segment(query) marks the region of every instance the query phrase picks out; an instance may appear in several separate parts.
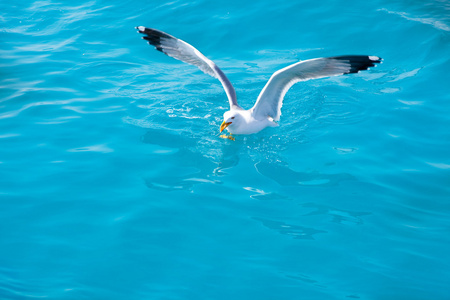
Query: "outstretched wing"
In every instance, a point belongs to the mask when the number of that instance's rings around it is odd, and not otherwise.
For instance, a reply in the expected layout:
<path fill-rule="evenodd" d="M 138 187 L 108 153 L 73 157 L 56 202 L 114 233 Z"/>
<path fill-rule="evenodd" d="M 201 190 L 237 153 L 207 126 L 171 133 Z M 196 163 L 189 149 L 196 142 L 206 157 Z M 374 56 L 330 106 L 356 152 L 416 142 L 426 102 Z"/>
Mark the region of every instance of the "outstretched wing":
<path fill-rule="evenodd" d="M 342 56 L 312 59 L 299 62 L 277 71 L 271 77 L 261 92 L 253 108 L 253 116 L 257 119 L 261 119 L 270 117 L 277 121 L 280 119 L 282 103 L 284 96 L 291 86 L 297 82 L 312 79 L 346 74 L 351 73 L 356 73 L 362 70 L 366 70 L 370 67 L 372 67 L 381 62 L 381 58 L 374 56 L 350 55 L 348 56 Z"/>
<path fill-rule="evenodd" d="M 231 83 L 222 71 L 217 66 L 215 63 L 207 58 L 195 48 L 189 44 L 168 34 L 158 30 L 144 27 L 145 26 L 137 26 L 138 32 L 145 35 L 143 39 L 147 40 L 149 44 L 154 46 L 160 51 L 167 55 L 183 62 L 197 66 L 202 71 L 220 80 L 229 100 L 230 108 L 239 108 L 235 91 Z"/>

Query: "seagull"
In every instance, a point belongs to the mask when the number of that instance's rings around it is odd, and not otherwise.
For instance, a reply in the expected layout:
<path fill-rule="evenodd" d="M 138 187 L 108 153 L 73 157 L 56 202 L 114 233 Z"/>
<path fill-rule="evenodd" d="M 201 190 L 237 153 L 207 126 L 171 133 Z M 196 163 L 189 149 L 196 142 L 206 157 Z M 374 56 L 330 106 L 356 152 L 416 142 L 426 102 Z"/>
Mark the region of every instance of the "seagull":
<path fill-rule="evenodd" d="M 350 55 L 316 58 L 297 62 L 275 72 L 270 78 L 260 93 L 253 107 L 247 110 L 243 109 L 238 103 L 235 90 L 226 76 L 216 64 L 191 45 L 162 31 L 138 25 L 137 31 L 145 36 L 141 37 L 159 51 L 178 60 L 195 66 L 205 73 L 218 79 L 221 83 L 228 98 L 230 109 L 224 113 L 220 130 L 221 134 L 225 128 L 231 134 L 254 134 L 268 127 L 276 127 L 280 118 L 283 98 L 292 85 L 298 82 L 307 80 L 353 73 L 357 73 L 362 70 L 366 70 L 370 67 L 374 67 L 376 63 L 380 63 L 382 59 L 378 56 L 360 55 Z M 231 136 L 220 136 L 235 140 Z"/>

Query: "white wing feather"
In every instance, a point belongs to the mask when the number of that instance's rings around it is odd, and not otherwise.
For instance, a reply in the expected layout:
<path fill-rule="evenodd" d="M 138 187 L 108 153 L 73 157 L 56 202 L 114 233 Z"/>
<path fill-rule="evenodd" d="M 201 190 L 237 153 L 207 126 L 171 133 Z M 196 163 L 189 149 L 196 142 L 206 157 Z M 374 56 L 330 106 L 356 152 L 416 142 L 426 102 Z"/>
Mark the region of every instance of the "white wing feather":
<path fill-rule="evenodd" d="M 331 76 L 341 75 L 349 73 L 356 73 L 361 70 L 366 70 L 382 60 L 379 57 L 373 56 L 351 55 L 353 56 L 343 56 L 324 58 L 319 58 L 302 61 L 291 65 L 278 71 L 273 74 L 261 92 L 252 110 L 252 114 L 254 118 L 259 120 L 270 117 L 275 121 L 279 121 L 281 114 L 281 110 L 283 99 L 286 93 L 292 85 L 300 81 Z"/>
<path fill-rule="evenodd" d="M 226 76 L 213 61 L 210 60 L 199 51 L 191 45 L 166 33 L 155 29 L 147 28 L 143 26 L 137 26 L 138 32 L 145 35 L 143 39 L 147 40 L 149 44 L 155 46 L 156 49 L 166 54 L 167 55 L 183 62 L 197 66 L 203 72 L 216 78 L 221 82 L 229 100 L 230 108 L 240 108 L 237 102 L 236 93 L 231 83 Z"/>

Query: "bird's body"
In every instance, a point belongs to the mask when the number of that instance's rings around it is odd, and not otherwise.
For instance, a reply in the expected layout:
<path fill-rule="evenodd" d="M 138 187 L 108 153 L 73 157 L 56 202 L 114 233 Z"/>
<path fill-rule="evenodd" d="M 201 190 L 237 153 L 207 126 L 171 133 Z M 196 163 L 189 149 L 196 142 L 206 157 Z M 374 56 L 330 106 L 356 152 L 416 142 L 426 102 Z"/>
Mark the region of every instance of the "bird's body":
<path fill-rule="evenodd" d="M 256 133 L 267 127 L 275 127 L 279 125 L 270 118 L 266 118 L 256 119 L 252 109 L 246 110 L 239 108 L 232 108 L 224 114 L 224 122 L 226 125 L 228 119 L 231 124 L 227 125 L 226 128 L 231 134 L 251 134 Z"/>
<path fill-rule="evenodd" d="M 312 79 L 354 73 L 367 69 L 382 61 L 378 56 L 356 55 L 351 55 L 312 59 L 298 62 L 277 71 L 273 74 L 261 92 L 252 108 L 245 110 L 238 105 L 235 90 L 225 74 L 210 60 L 191 45 L 164 32 L 157 30 L 139 26 L 138 32 L 144 34 L 143 38 L 160 51 L 171 57 L 196 66 L 205 73 L 219 79 L 227 95 L 231 109 L 224 113 L 224 120 L 220 128 L 220 132 L 226 129 L 233 134 L 252 134 L 260 131 L 267 127 L 277 127 L 281 114 L 281 108 L 284 96 L 291 86 L 297 82 Z"/>

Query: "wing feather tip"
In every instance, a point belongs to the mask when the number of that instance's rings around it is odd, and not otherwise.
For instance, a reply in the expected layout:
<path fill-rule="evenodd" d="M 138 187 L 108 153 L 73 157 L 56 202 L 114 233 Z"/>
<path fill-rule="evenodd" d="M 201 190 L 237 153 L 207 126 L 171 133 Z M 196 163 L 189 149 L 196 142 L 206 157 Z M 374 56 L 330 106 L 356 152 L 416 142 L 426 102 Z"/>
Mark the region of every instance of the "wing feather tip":
<path fill-rule="evenodd" d="M 144 33 L 146 29 L 146 27 L 142 26 L 136 26 L 135 29 L 136 29 L 140 32 L 138 33 Z"/>
<path fill-rule="evenodd" d="M 372 67 L 376 67 L 376 64 L 381 63 L 382 60 L 383 59 L 377 56 L 359 55 L 346 55 L 344 56 L 339 56 L 330 58 L 332 59 L 336 59 L 337 60 L 344 61 L 349 64 L 349 68 L 347 72 L 343 73 L 346 74 L 358 73 L 361 71 L 367 70 Z"/>

